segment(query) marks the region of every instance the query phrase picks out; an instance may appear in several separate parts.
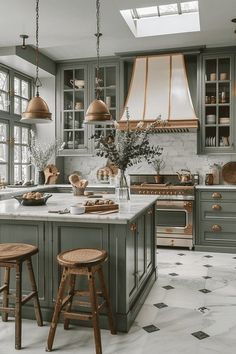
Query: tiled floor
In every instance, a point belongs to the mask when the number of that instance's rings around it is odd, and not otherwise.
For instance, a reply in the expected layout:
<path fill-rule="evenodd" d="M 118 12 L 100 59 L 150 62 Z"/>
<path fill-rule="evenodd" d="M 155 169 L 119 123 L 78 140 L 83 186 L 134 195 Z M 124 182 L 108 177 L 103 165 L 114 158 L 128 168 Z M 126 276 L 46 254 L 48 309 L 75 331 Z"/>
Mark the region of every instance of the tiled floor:
<path fill-rule="evenodd" d="M 110 354 L 188 354 L 235 354 L 236 342 L 236 257 L 232 254 L 203 253 L 190 251 L 160 249 L 158 253 L 158 280 L 154 285 L 134 324 L 128 334 L 120 333 L 116 336 L 110 335 L 108 331 L 102 330 L 103 354 Z M 58 353 L 63 354 L 77 353 L 82 354 L 94 354 L 94 347 L 93 334 L 91 329 L 74 327 L 69 331 L 64 331 L 60 324 L 56 334 L 54 346 Z M 23 329 L 23 336 L 24 352 L 32 354 L 44 353 L 45 343 L 48 332 L 48 324 L 40 328 L 32 321 L 24 320 Z M 0 322 L 0 354 L 8 354 L 15 353 L 14 346 L 14 322 L 4 323 Z"/>

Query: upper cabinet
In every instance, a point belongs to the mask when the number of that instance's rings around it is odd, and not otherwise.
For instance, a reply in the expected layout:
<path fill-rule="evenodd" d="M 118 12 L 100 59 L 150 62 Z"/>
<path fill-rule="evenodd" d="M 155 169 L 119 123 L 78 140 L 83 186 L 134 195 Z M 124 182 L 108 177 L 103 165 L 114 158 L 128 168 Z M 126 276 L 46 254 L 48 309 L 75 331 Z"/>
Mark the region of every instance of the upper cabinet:
<path fill-rule="evenodd" d="M 202 56 L 202 72 L 201 117 L 201 147 L 203 153 L 220 153 L 235 152 L 235 136 L 234 131 L 235 127 L 234 106 L 235 106 L 233 90 L 235 82 L 234 73 L 234 55 L 207 55 Z"/>
<path fill-rule="evenodd" d="M 96 62 L 87 62 L 83 63 L 79 62 L 71 64 L 59 64 L 58 81 L 61 85 L 58 85 L 57 99 L 59 103 L 57 115 L 59 119 L 57 126 L 57 134 L 64 143 L 64 149 L 60 151 L 60 155 L 64 156 L 93 154 L 94 150 L 94 143 L 90 138 L 95 132 L 100 133 L 105 135 L 110 132 L 111 126 L 106 127 L 98 125 L 84 125 L 83 123 L 86 112 L 89 105 L 96 97 L 95 87 L 96 73 Z M 114 120 L 119 118 L 119 62 L 111 61 L 113 62 L 100 62 L 100 75 L 101 81 L 100 86 L 101 90 L 100 97 L 107 105 Z"/>

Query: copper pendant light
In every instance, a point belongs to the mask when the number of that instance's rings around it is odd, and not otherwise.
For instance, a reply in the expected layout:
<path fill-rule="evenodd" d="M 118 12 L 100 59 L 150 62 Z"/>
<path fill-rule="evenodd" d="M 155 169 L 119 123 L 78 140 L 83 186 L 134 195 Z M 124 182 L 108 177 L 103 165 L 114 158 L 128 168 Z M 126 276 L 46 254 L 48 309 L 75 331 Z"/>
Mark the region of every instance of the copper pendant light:
<path fill-rule="evenodd" d="M 96 79 L 95 83 L 96 87 L 95 86 L 96 94 L 96 98 L 89 106 L 86 113 L 84 123 L 87 124 L 111 124 L 112 122 L 112 117 L 107 106 L 106 105 L 100 98 L 100 90 L 101 92 L 100 83 L 101 82 L 100 75 L 100 38 L 102 34 L 101 32 L 100 34 L 100 0 L 96 0 L 96 15 L 97 27 L 97 31 L 95 35 L 97 40 L 96 42 L 97 56 Z"/>
<path fill-rule="evenodd" d="M 39 87 L 42 86 L 42 85 L 39 78 L 39 46 L 38 40 L 39 34 L 39 0 L 36 0 L 36 47 L 35 51 L 36 59 L 36 76 L 35 80 L 36 92 L 36 96 L 32 98 L 29 102 L 25 112 L 22 113 L 22 117 L 21 120 L 22 122 L 31 124 L 33 123 L 37 124 L 38 123 L 50 123 L 51 121 L 51 114 L 48 107 L 47 103 L 39 96 Z"/>

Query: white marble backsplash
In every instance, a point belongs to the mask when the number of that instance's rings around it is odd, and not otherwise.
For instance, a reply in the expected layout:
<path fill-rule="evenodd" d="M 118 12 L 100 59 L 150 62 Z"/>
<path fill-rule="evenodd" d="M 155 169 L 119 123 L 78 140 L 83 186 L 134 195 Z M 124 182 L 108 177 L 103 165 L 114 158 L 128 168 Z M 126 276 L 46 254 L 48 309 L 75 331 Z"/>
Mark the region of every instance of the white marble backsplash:
<path fill-rule="evenodd" d="M 161 173 L 170 174 L 174 173 L 182 168 L 188 169 L 193 173 L 199 173 L 200 177 L 200 183 L 203 183 L 205 174 L 209 172 L 210 166 L 215 163 L 224 165 L 226 162 L 235 160 L 236 156 L 233 154 L 217 155 L 197 155 L 197 133 L 184 133 L 182 134 L 171 133 L 167 134 L 158 134 L 151 137 L 152 144 L 163 146 L 163 154 L 166 166 Z M 97 181 L 96 173 L 97 169 L 106 165 L 106 160 L 97 156 L 91 157 L 83 156 L 85 157 L 65 157 L 64 166 L 64 174 L 65 182 L 68 182 L 68 176 L 74 171 L 79 171 L 82 176 L 88 179 L 91 184 Z M 128 173 L 155 173 L 151 165 L 148 165 L 145 161 L 128 169 Z"/>

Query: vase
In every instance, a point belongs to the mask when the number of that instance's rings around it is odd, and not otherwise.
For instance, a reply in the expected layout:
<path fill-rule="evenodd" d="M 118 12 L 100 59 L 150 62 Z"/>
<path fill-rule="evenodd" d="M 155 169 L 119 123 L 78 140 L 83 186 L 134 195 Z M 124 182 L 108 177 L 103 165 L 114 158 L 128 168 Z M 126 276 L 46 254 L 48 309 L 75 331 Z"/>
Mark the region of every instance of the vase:
<path fill-rule="evenodd" d="M 127 180 L 127 178 L 125 174 L 125 170 L 119 170 L 117 177 L 116 190 L 116 199 L 120 202 L 125 201 L 129 201 L 130 199 L 130 193 L 129 186 Z"/>
<path fill-rule="evenodd" d="M 40 170 L 36 171 L 36 184 L 41 185 L 43 185 L 45 182 L 45 175 L 43 170 Z"/>

